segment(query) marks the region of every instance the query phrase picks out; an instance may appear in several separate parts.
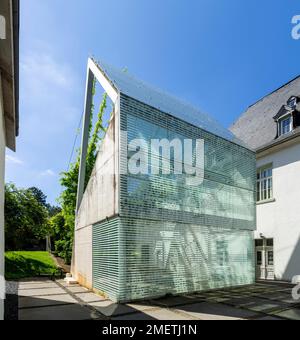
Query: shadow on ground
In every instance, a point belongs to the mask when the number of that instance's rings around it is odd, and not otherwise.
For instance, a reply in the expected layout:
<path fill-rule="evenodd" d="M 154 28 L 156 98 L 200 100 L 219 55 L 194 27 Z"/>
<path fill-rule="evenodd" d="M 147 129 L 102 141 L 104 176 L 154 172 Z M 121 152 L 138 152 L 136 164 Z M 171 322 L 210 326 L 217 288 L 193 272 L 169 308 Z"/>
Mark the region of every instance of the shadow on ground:
<path fill-rule="evenodd" d="M 293 300 L 291 295 L 292 285 L 282 284 L 259 283 L 251 286 L 197 293 L 174 297 L 167 297 L 154 300 L 137 302 L 126 304 L 117 304 L 78 285 L 69 286 L 62 280 L 53 281 L 46 279 L 21 280 L 18 285 L 18 319 L 23 320 L 281 320 L 285 319 L 300 320 L 300 301 Z"/>

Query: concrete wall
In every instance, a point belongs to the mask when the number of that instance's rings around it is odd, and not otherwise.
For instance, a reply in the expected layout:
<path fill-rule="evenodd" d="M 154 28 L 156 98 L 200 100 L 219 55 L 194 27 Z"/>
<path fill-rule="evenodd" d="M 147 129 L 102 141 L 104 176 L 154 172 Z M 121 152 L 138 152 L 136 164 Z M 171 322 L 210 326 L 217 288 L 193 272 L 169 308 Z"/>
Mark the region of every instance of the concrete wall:
<path fill-rule="evenodd" d="M 75 241 L 74 254 L 72 264 L 72 275 L 83 285 L 89 288 L 92 288 L 92 226 L 97 223 L 111 217 L 116 216 L 119 212 L 119 176 L 117 175 L 119 166 L 119 118 L 118 114 L 114 114 L 110 122 L 109 127 L 104 140 L 98 154 L 95 166 L 85 192 L 83 198 L 76 220 L 75 235 Z M 117 106 L 114 112 L 118 112 Z"/>
<path fill-rule="evenodd" d="M 75 237 L 75 261 L 76 265 L 74 269 L 76 274 L 75 275 L 77 280 L 84 286 L 90 289 L 94 288 L 93 287 L 92 262 L 92 226 L 87 226 L 81 229 L 76 230 Z"/>
<path fill-rule="evenodd" d="M 1 72 L 0 75 L 0 286 L 3 282 L 3 278 L 1 281 L 1 277 L 4 278 L 4 181 L 5 159 L 5 134 L 4 121 L 3 102 Z M 0 296 L 0 320 L 3 319 L 3 305 L 4 303 Z M 1 295 L 1 289 L 5 287 L 0 287 L 0 293 Z"/>
<path fill-rule="evenodd" d="M 258 167 L 273 163 L 273 178 L 274 202 L 257 205 L 257 226 L 256 239 L 261 233 L 268 238 L 274 238 L 275 276 L 276 280 L 285 280 L 290 281 L 294 275 L 300 275 L 300 206 L 300 141 L 298 143 L 277 151 L 258 159 L 257 163 Z"/>

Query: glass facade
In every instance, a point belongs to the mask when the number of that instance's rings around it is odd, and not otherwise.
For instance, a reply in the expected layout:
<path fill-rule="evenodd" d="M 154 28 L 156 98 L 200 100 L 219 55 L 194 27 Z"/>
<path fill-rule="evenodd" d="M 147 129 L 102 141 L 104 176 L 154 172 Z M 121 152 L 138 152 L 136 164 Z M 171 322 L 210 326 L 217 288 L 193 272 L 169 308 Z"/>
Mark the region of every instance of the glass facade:
<path fill-rule="evenodd" d="M 128 97 L 121 95 L 121 130 L 128 133 L 128 142 L 138 139 L 146 141 L 145 150 L 149 151 L 144 159 L 145 166 L 149 165 L 153 156 L 150 143 L 152 139 L 204 140 L 204 181 L 199 185 L 193 186 L 187 185 L 187 178 L 193 176 L 185 173 L 178 175 L 172 173 L 163 176 L 164 160 L 161 156 L 158 162 L 159 171 L 142 174 L 120 174 L 120 211 L 119 216 L 95 225 L 93 229 L 93 281 L 95 288 L 106 293 L 115 301 L 125 301 L 156 297 L 168 294 L 178 294 L 231 286 L 251 284 L 255 281 L 253 231 L 255 230 L 256 170 L 255 154 L 245 148 Z M 171 169 L 178 159 L 171 153 Z M 122 147 L 121 152 L 126 152 L 128 158 L 133 156 Z M 120 162 L 127 158 L 121 154 Z"/>

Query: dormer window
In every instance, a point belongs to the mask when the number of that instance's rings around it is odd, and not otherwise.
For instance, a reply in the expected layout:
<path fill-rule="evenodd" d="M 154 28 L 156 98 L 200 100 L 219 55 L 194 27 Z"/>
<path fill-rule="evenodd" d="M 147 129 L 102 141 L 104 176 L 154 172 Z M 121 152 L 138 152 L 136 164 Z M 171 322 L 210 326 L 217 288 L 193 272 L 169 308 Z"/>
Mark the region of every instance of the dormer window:
<path fill-rule="evenodd" d="M 279 136 L 286 134 L 292 131 L 292 116 L 290 115 L 278 121 L 278 130 Z"/>
<path fill-rule="evenodd" d="M 273 117 L 277 125 L 277 133 L 276 138 L 280 137 L 284 135 L 288 134 L 300 126 L 300 112 L 298 107 L 297 106 L 299 102 L 300 97 L 294 96 L 292 96 L 287 102 L 286 104 L 282 106 L 278 113 Z"/>
<path fill-rule="evenodd" d="M 287 104 L 291 109 L 295 109 L 297 105 L 297 98 L 295 97 L 291 97 L 288 102 Z"/>

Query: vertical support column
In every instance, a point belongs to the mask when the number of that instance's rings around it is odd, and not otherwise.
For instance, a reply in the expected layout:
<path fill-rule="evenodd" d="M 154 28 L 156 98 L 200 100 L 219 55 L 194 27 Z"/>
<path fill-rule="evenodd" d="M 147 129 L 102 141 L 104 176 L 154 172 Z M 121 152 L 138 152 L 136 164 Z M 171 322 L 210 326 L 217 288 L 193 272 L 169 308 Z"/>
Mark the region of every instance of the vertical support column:
<path fill-rule="evenodd" d="M 77 214 L 81 204 L 84 192 L 85 179 L 86 171 L 86 159 L 88 146 L 89 132 L 90 119 L 92 106 L 93 95 L 92 94 L 93 88 L 94 76 L 92 72 L 88 66 L 86 86 L 85 102 L 84 115 L 83 127 L 81 147 L 80 166 L 79 171 L 78 186 L 77 197 L 76 210 L 76 214 Z"/>

